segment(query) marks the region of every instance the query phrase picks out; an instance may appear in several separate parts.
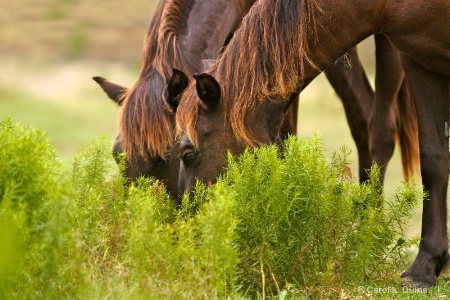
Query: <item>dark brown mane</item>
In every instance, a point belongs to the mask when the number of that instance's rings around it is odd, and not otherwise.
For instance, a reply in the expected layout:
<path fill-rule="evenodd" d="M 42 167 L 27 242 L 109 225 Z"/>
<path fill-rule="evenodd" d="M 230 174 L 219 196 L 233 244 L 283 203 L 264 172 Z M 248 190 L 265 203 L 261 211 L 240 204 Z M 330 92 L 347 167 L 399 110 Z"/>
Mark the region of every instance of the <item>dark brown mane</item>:
<path fill-rule="evenodd" d="M 155 13 L 148 30 L 144 44 L 143 56 L 139 78 L 135 84 L 129 91 L 125 98 L 120 120 L 119 129 L 123 151 L 127 153 L 129 158 L 137 154 L 145 157 L 158 155 L 164 158 L 164 153 L 174 140 L 174 134 L 173 113 L 164 99 L 166 83 L 174 67 L 189 74 L 188 65 L 184 58 L 177 41 L 177 35 L 185 7 L 186 0 L 162 0 Z"/>
<path fill-rule="evenodd" d="M 314 65 L 308 58 L 307 36 L 315 34 L 314 12 L 316 7 L 314 0 L 289 1 L 275 0 L 263 0 L 254 4 L 221 57 L 211 69 L 209 73 L 214 76 L 222 87 L 223 110 L 225 114 L 225 119 L 229 121 L 236 136 L 240 141 L 248 145 L 256 145 L 258 142 L 247 129 L 245 123 L 245 115 L 266 97 L 272 101 L 284 101 L 292 94 L 299 91 L 302 83 L 304 64 Z M 185 132 L 195 145 L 197 141 L 195 126 L 198 114 L 198 100 L 195 88 L 195 84 L 191 84 L 184 94 L 177 111 L 178 134 Z M 265 3 L 270 1 L 270 5 Z"/>

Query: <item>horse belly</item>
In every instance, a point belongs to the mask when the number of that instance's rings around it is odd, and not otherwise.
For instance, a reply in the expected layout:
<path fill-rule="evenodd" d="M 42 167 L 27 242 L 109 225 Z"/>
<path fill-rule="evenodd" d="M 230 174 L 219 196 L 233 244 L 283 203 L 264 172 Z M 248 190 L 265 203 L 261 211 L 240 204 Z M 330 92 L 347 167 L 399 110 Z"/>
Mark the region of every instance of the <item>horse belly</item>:
<path fill-rule="evenodd" d="M 395 1 L 395 4 L 386 8 L 386 18 L 384 23 L 382 29 L 393 45 L 400 51 L 405 53 L 431 71 L 444 76 L 450 76 L 450 1 L 446 0 L 410 0 L 408 1 Z"/>
<path fill-rule="evenodd" d="M 420 36 L 416 37 L 412 36 L 400 37 L 392 37 L 387 35 L 392 44 L 400 51 L 406 54 L 419 63 L 427 69 L 437 74 L 444 76 L 450 76 L 450 45 L 447 45 L 441 41 L 437 41 L 429 36 L 428 37 Z"/>

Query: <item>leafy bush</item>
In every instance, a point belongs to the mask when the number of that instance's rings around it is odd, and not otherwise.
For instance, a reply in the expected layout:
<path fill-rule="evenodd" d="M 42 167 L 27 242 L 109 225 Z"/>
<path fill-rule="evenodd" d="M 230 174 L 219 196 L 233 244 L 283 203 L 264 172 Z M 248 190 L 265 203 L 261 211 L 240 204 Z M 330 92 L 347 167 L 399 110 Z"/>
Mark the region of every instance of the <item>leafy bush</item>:
<path fill-rule="evenodd" d="M 299 141 L 293 138 L 286 141 L 286 150 L 281 153 L 275 145 L 247 151 L 238 160 L 230 156 L 228 170 L 223 180 L 225 193 L 236 203 L 234 213 L 239 221 L 237 228 L 238 238 L 237 243 L 240 260 L 239 278 L 250 290 L 262 294 L 278 294 L 281 290 L 295 286 L 298 294 L 311 297 L 332 296 L 333 292 L 340 292 L 336 287 L 372 280 L 388 280 L 397 275 L 393 272 L 402 263 L 405 248 L 412 243 L 401 236 L 401 226 L 407 222 L 420 196 L 414 186 L 406 185 L 396 196 L 396 203 L 389 205 L 379 192 L 379 170 L 375 166 L 371 172 L 370 184 L 359 185 L 354 182 L 347 166 L 345 148 L 342 152 L 342 156 L 334 155 L 331 164 L 327 163 L 320 141 L 317 137 L 310 140 Z M 322 295 L 325 287 L 332 295 Z"/>
<path fill-rule="evenodd" d="M 182 210 L 177 210 L 162 186 L 156 180 L 140 178 L 130 186 L 124 185 L 123 166 L 117 167 L 110 153 L 110 143 L 104 138 L 98 139 L 68 162 L 61 162 L 42 131 L 14 124 L 9 118 L 0 123 L 0 239 L 5 245 L 0 248 L 0 298 L 43 299 L 85 298 L 139 299 L 256 298 L 335 297 L 345 290 L 351 292 L 360 284 L 371 282 L 390 282 L 398 279 L 395 271 L 402 267 L 405 250 L 411 243 L 402 236 L 401 230 L 421 196 L 416 187 L 408 184 L 399 191 L 393 201 L 385 201 L 379 192 L 378 168 L 371 170 L 371 184 L 357 185 L 348 171 L 345 152 L 327 162 L 319 139 L 305 140 L 288 139 L 284 152 L 272 146 L 246 151 L 240 158 L 230 156 L 227 171 L 214 186 L 207 188 L 199 182 L 193 199 L 184 198 Z"/>

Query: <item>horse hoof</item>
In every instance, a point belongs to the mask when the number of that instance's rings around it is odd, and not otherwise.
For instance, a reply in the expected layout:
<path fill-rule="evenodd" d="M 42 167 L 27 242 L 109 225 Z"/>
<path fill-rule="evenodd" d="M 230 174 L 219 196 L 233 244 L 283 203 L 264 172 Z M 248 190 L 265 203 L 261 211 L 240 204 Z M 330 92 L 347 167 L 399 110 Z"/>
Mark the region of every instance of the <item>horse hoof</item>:
<path fill-rule="evenodd" d="M 402 275 L 402 286 L 412 288 L 426 288 L 431 287 L 436 285 L 436 278 L 414 278 L 410 276 L 407 276 L 403 277 Z"/>

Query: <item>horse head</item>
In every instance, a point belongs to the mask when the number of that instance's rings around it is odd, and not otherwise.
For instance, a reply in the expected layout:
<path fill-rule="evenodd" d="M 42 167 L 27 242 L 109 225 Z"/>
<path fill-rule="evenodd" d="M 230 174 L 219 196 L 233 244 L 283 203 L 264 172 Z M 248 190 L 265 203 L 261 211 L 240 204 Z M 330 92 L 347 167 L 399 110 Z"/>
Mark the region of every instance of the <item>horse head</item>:
<path fill-rule="evenodd" d="M 178 143 L 171 142 L 169 147 L 165 151 L 163 156 L 148 152 L 143 155 L 138 152 L 131 156 L 127 157 L 125 170 L 130 183 L 140 176 L 149 177 L 154 177 L 166 186 L 169 193 L 176 199 L 178 196 L 178 182 L 179 166 Z M 172 117 L 172 123 L 174 127 L 175 121 L 175 114 L 178 104 L 178 100 L 181 94 L 188 85 L 188 80 L 184 73 L 177 70 L 173 70 L 173 74 L 167 84 L 166 93 L 166 102 L 170 108 Z M 125 96 L 128 92 L 128 88 L 122 86 L 111 82 L 101 77 L 92 78 L 98 83 L 111 100 L 121 106 L 124 102 Z M 120 158 L 124 150 L 120 133 L 116 137 L 112 152 L 115 159 L 119 164 Z"/>
<path fill-rule="evenodd" d="M 281 129 L 288 107 L 271 102 L 261 105 L 247 114 L 245 122 L 246 128 L 255 139 L 253 143 L 244 141 L 240 137 L 240 132 L 233 129 L 229 120 L 230 112 L 223 98 L 224 96 L 219 82 L 211 75 L 204 73 L 194 75 L 195 83 L 190 85 L 183 95 L 183 110 L 180 114 L 179 125 L 178 129 L 180 138 L 179 151 L 181 160 L 180 164 L 179 193 L 192 193 L 197 179 L 209 185 L 215 183 L 217 175 L 221 174 L 227 161 L 227 151 L 234 155 L 242 154 L 246 147 L 261 144 L 277 143 L 280 147 L 284 147 L 280 136 L 285 133 Z M 183 126 L 187 123 L 194 125 L 190 130 Z M 266 117 L 271 114 L 271 118 Z M 270 122 L 265 121 L 270 118 Z"/>

